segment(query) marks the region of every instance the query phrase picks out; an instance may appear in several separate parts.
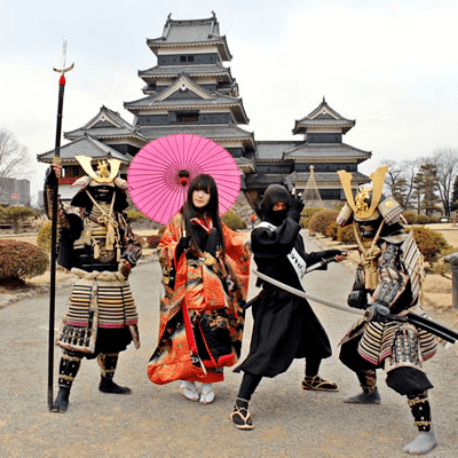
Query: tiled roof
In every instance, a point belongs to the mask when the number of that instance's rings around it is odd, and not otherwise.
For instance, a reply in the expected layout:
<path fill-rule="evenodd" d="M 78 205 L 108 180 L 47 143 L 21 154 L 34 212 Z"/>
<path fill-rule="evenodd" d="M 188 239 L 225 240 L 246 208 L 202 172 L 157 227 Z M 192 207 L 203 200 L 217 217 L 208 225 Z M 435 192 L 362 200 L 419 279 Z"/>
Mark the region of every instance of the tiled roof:
<path fill-rule="evenodd" d="M 303 142 L 297 141 L 256 141 L 256 159 L 269 160 L 269 159 L 276 160 L 282 160 L 285 151 L 288 151 L 304 143 Z"/>
<path fill-rule="evenodd" d="M 238 123 L 247 125 L 249 121 L 244 109 L 242 99 L 218 92 L 211 93 L 198 85 L 191 80 L 186 75 L 184 78 L 191 86 L 205 95 L 206 99 L 198 97 L 190 98 L 164 98 L 164 93 L 154 94 L 135 101 L 124 103 L 124 107 L 128 110 L 134 112 L 155 109 L 153 110 L 190 109 L 199 109 L 211 107 L 231 107 Z M 181 79 L 175 82 L 173 86 L 178 86 Z"/>
<path fill-rule="evenodd" d="M 104 106 L 103 105 L 98 114 L 89 121 L 83 126 L 77 129 L 64 133 L 65 138 L 72 140 L 79 138 L 84 135 L 88 134 L 98 138 L 130 137 L 134 137 L 141 141 L 146 140 L 139 135 L 137 128 L 132 125 L 121 117 L 118 113 L 111 110 Z"/>
<path fill-rule="evenodd" d="M 170 65 L 156 66 L 144 71 L 138 71 L 138 76 L 146 80 L 152 78 L 169 78 L 177 77 L 181 72 L 185 72 L 192 77 L 205 76 L 219 76 L 219 80 L 232 82 L 233 80 L 230 69 L 218 64 L 201 64 L 197 65 Z"/>
<path fill-rule="evenodd" d="M 317 183 L 322 182 L 331 182 L 340 183 L 340 179 L 336 172 L 327 172 L 329 173 L 321 172 L 314 172 L 314 177 Z M 292 182 L 297 181 L 304 182 L 308 182 L 311 173 L 304 173 L 294 172 L 288 176 Z M 364 183 L 370 181 L 369 177 L 359 172 L 355 172 L 357 173 L 352 173 L 353 177 L 353 183 Z"/>
<path fill-rule="evenodd" d="M 344 143 L 302 143 L 302 144 L 292 149 L 285 151 L 284 156 L 285 159 L 290 158 L 305 158 L 309 159 L 318 158 L 344 158 L 367 159 L 373 156 L 371 152 L 361 150 Z"/>
<path fill-rule="evenodd" d="M 247 140 L 254 145 L 254 134 L 246 131 L 235 125 L 194 125 L 192 126 L 178 125 L 172 126 L 146 126 L 140 127 L 141 133 L 150 141 L 166 135 L 179 134 L 192 134 L 206 137 L 215 141 L 229 139 L 236 139 Z"/>
<path fill-rule="evenodd" d="M 185 20 L 172 20 L 169 15 L 161 37 L 147 40 L 148 45 L 156 54 L 159 47 L 167 47 L 185 44 L 199 44 L 204 45 L 213 44 L 217 44 L 224 60 L 230 60 L 232 57 L 227 46 L 226 37 L 220 35 L 219 24 L 215 15 L 207 19 Z"/>
<path fill-rule="evenodd" d="M 250 174 L 245 177 L 247 185 L 251 187 L 264 187 L 274 183 L 281 183 L 285 176 L 284 174 Z M 333 172 L 327 173 L 313 173 L 318 186 L 321 183 L 340 183 L 340 180 L 337 174 Z M 300 173 L 294 172 L 287 177 L 293 182 L 307 182 L 310 175 L 309 173 Z M 353 174 L 353 183 L 358 184 L 365 183 L 371 180 L 365 175 L 358 172 Z"/>
<path fill-rule="evenodd" d="M 128 154 L 124 155 L 114 149 L 90 136 L 86 136 L 67 144 L 60 148 L 60 156 L 62 163 L 69 163 L 74 161 L 75 156 L 81 155 L 96 158 L 111 158 L 118 159 L 124 163 L 129 164 L 132 159 L 132 156 Z M 37 155 L 38 162 L 52 163 L 55 154 L 55 150 L 52 150 L 45 153 Z"/>
<path fill-rule="evenodd" d="M 304 118 L 295 121 L 295 126 L 293 130 L 293 134 L 303 133 L 307 131 L 307 127 L 342 127 L 342 133 L 348 132 L 355 124 L 355 120 L 346 119 L 329 106 L 323 96 L 323 100 L 319 106 L 306 116 Z"/>

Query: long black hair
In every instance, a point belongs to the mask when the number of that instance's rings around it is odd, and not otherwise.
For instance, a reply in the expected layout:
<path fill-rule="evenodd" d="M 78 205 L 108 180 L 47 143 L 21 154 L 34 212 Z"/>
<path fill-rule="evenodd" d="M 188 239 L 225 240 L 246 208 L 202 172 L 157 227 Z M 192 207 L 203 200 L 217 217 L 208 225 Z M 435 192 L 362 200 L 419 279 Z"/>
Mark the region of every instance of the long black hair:
<path fill-rule="evenodd" d="M 187 235 L 189 235 L 195 246 L 198 246 L 197 239 L 194 228 L 190 221 L 192 218 L 206 215 L 210 217 L 216 230 L 218 237 L 218 241 L 223 251 L 223 255 L 225 252 L 225 248 L 221 222 L 219 215 L 219 203 L 218 190 L 215 181 L 210 175 L 204 174 L 200 174 L 191 181 L 188 190 L 187 200 L 183 207 L 184 222 Z M 202 208 L 198 208 L 193 204 L 192 199 L 193 191 L 202 190 L 210 194 L 210 199 L 208 204 Z"/>

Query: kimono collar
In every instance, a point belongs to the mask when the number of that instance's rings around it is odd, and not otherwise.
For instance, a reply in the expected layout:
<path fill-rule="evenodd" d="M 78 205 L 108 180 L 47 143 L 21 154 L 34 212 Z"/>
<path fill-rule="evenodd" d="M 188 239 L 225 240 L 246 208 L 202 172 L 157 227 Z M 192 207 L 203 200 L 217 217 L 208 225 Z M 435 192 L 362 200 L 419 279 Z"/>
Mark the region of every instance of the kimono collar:
<path fill-rule="evenodd" d="M 210 231 L 213 227 L 213 222 L 210 216 L 206 215 L 202 216 L 200 216 L 191 218 L 190 222 L 194 225 L 202 227 L 208 234 Z"/>

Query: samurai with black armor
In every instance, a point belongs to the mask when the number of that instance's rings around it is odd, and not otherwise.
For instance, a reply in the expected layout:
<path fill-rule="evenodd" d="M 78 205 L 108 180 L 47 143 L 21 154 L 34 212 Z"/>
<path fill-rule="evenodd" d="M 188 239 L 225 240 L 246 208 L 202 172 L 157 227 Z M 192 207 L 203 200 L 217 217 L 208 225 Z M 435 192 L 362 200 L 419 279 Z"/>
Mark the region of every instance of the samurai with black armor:
<path fill-rule="evenodd" d="M 402 208 L 393 197 L 383 198 L 382 191 L 387 167 L 381 167 L 371 175 L 372 187 L 360 187 L 354 198 L 351 188 L 352 175 L 345 171 L 338 171 L 348 201 L 336 218 L 340 227 L 352 222 L 359 249 L 360 259 L 353 288 L 347 300 L 349 306 L 366 310 L 366 315 L 353 326 L 341 342 L 340 360 L 356 374 L 362 389 L 361 393 L 345 399 L 346 403 L 369 404 L 380 404 L 381 400 L 377 385 L 376 370 L 382 368 L 387 373 L 386 382 L 389 387 L 407 398 L 419 434 L 405 446 L 404 451 L 411 454 L 425 454 L 436 446 L 435 434 L 432 428 L 430 404 L 428 398 L 428 390 L 434 388 L 424 371 L 424 362 L 435 354 L 437 342 L 434 335 L 411 323 L 394 319 L 412 312 L 425 316 L 419 304 L 421 287 L 425 276 L 422 256 L 410 232 L 406 234 L 402 222 Z"/>
<path fill-rule="evenodd" d="M 80 188 L 71 200 L 71 205 L 66 205 L 58 198 L 57 221 L 60 232 L 57 262 L 78 277 L 72 289 L 67 310 L 56 343 L 64 351 L 60 362 L 58 382 L 59 390 L 52 406 L 52 412 L 64 412 L 68 409 L 70 391 L 83 358 L 92 359 L 96 358 L 101 368 L 101 378 L 99 390 L 105 393 L 122 394 L 131 394 L 130 388 L 119 386 L 113 380 L 120 352 L 126 350 L 131 341 L 139 349 L 138 315 L 127 278 L 141 256 L 142 250 L 141 239 L 134 235 L 123 212 L 128 207 L 126 192 L 128 183 L 118 176 L 120 161 L 112 159 L 99 162 L 97 171 L 93 170 L 90 157 L 78 156 L 78 160 L 88 175 L 78 179 L 72 186 Z M 61 166 L 53 165 L 49 170 L 45 181 L 46 211 L 50 219 L 52 214 L 53 182 L 61 177 Z"/>

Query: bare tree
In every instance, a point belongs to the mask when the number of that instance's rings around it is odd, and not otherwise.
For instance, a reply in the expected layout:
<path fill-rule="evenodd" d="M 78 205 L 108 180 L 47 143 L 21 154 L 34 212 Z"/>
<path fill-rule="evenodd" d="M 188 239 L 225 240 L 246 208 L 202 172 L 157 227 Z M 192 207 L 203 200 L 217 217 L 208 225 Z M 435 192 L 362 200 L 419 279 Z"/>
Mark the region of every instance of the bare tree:
<path fill-rule="evenodd" d="M 32 161 L 28 149 L 19 143 L 11 132 L 5 129 L 0 129 L 0 193 L 2 186 L 2 182 L 4 178 L 12 178 L 16 176 L 24 176 L 32 172 L 30 165 Z"/>
<path fill-rule="evenodd" d="M 442 204 L 446 215 L 450 217 L 451 206 L 452 202 L 453 180 L 458 171 L 458 148 L 444 148 L 438 148 L 434 150 L 433 155 L 428 161 L 436 166 L 436 170 L 435 177 L 437 182 L 437 186 Z"/>
<path fill-rule="evenodd" d="M 381 165 L 388 165 L 389 167 L 386 177 L 385 182 L 392 196 L 406 209 L 412 206 L 412 201 L 416 186 L 415 179 L 418 169 L 420 163 L 424 160 L 420 158 L 400 161 L 392 160 L 383 160 Z"/>

